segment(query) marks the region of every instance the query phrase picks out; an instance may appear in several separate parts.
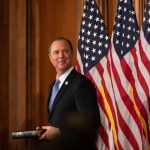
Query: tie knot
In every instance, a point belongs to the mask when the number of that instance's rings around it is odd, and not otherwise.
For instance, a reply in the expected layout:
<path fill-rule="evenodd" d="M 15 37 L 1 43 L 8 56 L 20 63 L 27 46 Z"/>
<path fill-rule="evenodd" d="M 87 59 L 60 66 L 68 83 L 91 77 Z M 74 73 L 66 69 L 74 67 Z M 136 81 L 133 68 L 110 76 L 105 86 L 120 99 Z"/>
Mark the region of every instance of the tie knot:
<path fill-rule="evenodd" d="M 58 78 L 55 82 L 55 85 L 58 86 L 60 82 L 60 80 Z"/>

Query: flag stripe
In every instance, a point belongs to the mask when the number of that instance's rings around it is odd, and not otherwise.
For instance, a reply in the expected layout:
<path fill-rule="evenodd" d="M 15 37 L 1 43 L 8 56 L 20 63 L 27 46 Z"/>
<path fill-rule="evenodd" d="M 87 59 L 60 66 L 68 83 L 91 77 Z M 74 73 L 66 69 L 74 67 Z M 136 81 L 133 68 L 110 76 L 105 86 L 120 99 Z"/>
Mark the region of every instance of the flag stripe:
<path fill-rule="evenodd" d="M 98 76 L 98 73 L 97 73 L 92 74 L 92 77 L 90 72 L 89 72 L 84 75 L 89 78 L 93 83 L 95 87 L 97 92 L 98 102 L 99 106 L 100 106 L 101 122 L 100 131 L 104 134 L 100 134 L 103 141 L 107 147 L 109 146 L 108 142 L 109 138 L 108 140 L 107 130 L 109 130 L 108 125 L 110 128 L 110 123 L 108 119 L 106 118 L 108 118 L 106 112 L 105 108 L 104 103 L 102 100 L 102 96 L 99 90 L 99 80 L 101 80 L 100 76 Z M 97 72 L 97 70 L 95 67 L 91 69 L 91 71 L 92 73 L 94 69 L 94 72 Z"/>
<path fill-rule="evenodd" d="M 142 43 L 144 40 L 144 39 L 143 40 L 141 43 L 141 39 L 139 39 L 139 40 L 140 54 L 142 62 L 143 62 L 143 65 L 144 63 L 147 70 L 149 73 L 150 75 L 150 66 L 149 68 L 150 64 L 150 58 L 146 57 L 149 56 L 149 54 L 145 55 L 147 54 L 145 53 L 143 48 Z M 147 49 L 147 53 L 148 51 L 150 49 Z M 143 38 L 145 38 L 143 37 L 141 37 Z M 141 36 L 142 36 L 142 35 L 141 34 Z"/>
<path fill-rule="evenodd" d="M 143 76 L 146 82 L 147 83 L 143 83 L 143 81 L 141 84 L 147 85 L 148 89 L 147 91 L 144 89 L 146 91 L 145 94 L 145 98 L 143 95 L 142 102 L 143 103 L 147 114 L 148 120 L 145 119 L 147 118 L 142 118 L 143 117 L 142 115 L 141 119 L 143 125 L 144 131 L 144 140 L 146 140 L 147 141 L 143 144 L 145 149 L 150 149 L 150 66 L 150 46 L 150 0 L 147 0 L 147 5 L 146 3 L 145 10 L 143 20 L 143 22 L 140 34 L 140 38 L 138 42 L 139 50 L 138 52 L 141 63 L 143 66 L 140 68 Z"/>
<path fill-rule="evenodd" d="M 113 133 L 115 145 L 117 149 L 118 150 L 119 150 L 118 139 L 117 132 L 115 126 L 115 121 L 114 121 L 110 106 L 109 107 L 108 101 L 105 95 L 104 89 L 102 85 L 100 85 L 100 90 L 102 94 L 103 99 L 105 104 L 105 108 L 107 112 L 109 120 L 110 120 Z"/>
<path fill-rule="evenodd" d="M 128 87 L 125 81 L 126 81 L 126 79 L 123 72 L 121 70 L 121 65 L 119 61 L 112 61 L 117 59 L 117 56 L 114 56 L 115 53 L 113 53 L 114 50 L 113 45 L 111 49 L 110 47 L 110 51 L 112 70 L 114 78 L 114 82 L 113 83 L 117 101 L 118 109 L 119 124 L 123 124 L 124 128 L 123 129 L 122 125 L 120 126 L 123 132 L 128 140 L 132 145 L 133 148 L 141 147 L 136 145 L 138 145 L 136 141 L 136 140 L 140 141 L 142 136 L 138 136 L 142 134 L 141 128 L 141 124 L 135 111 L 134 108 L 131 98 L 131 96 L 127 94 L 128 90 Z M 129 120 L 132 120 L 132 124 L 131 125 L 131 121 L 129 125 L 128 119 Z M 135 131 L 136 129 L 136 134 L 132 135 L 134 134 L 131 132 Z M 139 143 L 140 144 L 142 142 L 139 142 Z M 122 102 L 123 104 L 120 103 Z M 123 106 L 125 105 L 126 107 Z M 121 76 L 121 80 L 120 78 Z M 119 86 L 119 90 L 118 88 Z M 120 109 L 121 107 L 121 111 Z M 137 136 L 138 138 L 136 138 Z M 119 115 L 120 114 L 122 115 Z"/>
<path fill-rule="evenodd" d="M 133 90 L 131 86 L 131 90 L 130 90 L 132 95 L 132 99 L 134 100 L 132 100 L 134 104 L 135 110 L 139 118 L 144 129 L 145 134 L 144 132 L 144 134 L 146 138 L 146 142 L 148 146 L 149 145 L 148 134 L 149 133 L 147 125 L 149 123 L 144 121 L 146 120 L 141 116 L 140 110 L 139 110 L 137 105 L 136 104 L 134 97 Z"/>
<path fill-rule="evenodd" d="M 142 104 L 137 91 L 136 88 L 137 87 L 141 86 L 139 82 L 141 81 L 144 82 L 144 80 L 143 76 L 142 76 L 140 71 L 136 63 L 133 64 L 135 65 L 130 66 L 132 67 L 132 71 L 130 67 L 129 65 L 128 67 L 127 61 L 129 58 L 126 58 L 125 56 L 125 61 L 123 58 L 121 62 L 123 67 L 122 68 L 125 66 L 126 68 L 126 72 L 128 72 L 128 74 L 125 73 L 125 75 L 128 81 L 131 85 L 131 86 L 133 89 L 134 96 L 136 99 L 136 103 L 140 105 L 138 105 L 140 109 L 141 108 L 144 108 L 139 111 L 143 112 L 141 113 L 146 115 L 143 115 L 145 116 L 141 115 L 145 118 L 145 119 L 147 123 L 147 118 L 149 117 L 147 117 L 145 109 L 143 106 L 143 104 Z M 134 54 L 133 58 L 130 57 L 130 61 L 131 60 L 134 58 L 133 62 L 136 61 L 137 63 L 135 52 L 136 51 L 134 47 L 131 51 L 130 51 L 133 56 Z M 137 73 L 138 71 L 138 76 L 137 78 L 135 74 L 136 73 L 137 74 L 136 71 Z M 146 82 L 143 84 L 141 84 L 147 86 Z M 144 87 L 146 88 L 142 88 L 148 90 L 148 87 Z M 141 87 L 140 90 L 142 90 Z M 140 78 L 139 80 L 138 77 Z M 136 79 L 136 83 L 135 81 Z M 148 92 L 147 90 L 146 92 Z M 134 74 L 134 77 L 133 75 Z M 144 91 L 143 92 L 144 94 Z"/>

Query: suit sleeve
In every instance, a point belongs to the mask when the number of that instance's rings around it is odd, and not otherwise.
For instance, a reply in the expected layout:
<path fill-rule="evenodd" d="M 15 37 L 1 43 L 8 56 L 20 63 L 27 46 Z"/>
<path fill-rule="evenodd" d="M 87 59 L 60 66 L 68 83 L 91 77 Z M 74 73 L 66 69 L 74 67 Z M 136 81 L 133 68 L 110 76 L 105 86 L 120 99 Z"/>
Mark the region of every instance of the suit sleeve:
<path fill-rule="evenodd" d="M 75 97 L 75 101 L 79 114 L 88 116 L 92 120 L 95 125 L 96 128 L 98 128 L 100 124 L 100 115 L 97 101 L 97 97 L 95 88 L 91 81 L 89 81 L 89 80 L 85 78 L 86 79 L 84 79 L 80 82 L 78 87 L 78 91 Z"/>

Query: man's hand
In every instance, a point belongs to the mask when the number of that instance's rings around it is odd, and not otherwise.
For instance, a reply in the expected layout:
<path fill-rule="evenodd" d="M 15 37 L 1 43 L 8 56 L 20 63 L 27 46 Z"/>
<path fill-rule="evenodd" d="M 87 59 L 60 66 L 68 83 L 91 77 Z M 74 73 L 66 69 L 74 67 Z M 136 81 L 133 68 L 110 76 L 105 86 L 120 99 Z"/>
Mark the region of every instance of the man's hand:
<path fill-rule="evenodd" d="M 43 140 L 51 140 L 58 136 L 59 134 L 60 136 L 60 132 L 59 128 L 58 128 L 51 126 L 42 126 L 42 129 L 46 129 L 46 132 L 38 139 Z"/>

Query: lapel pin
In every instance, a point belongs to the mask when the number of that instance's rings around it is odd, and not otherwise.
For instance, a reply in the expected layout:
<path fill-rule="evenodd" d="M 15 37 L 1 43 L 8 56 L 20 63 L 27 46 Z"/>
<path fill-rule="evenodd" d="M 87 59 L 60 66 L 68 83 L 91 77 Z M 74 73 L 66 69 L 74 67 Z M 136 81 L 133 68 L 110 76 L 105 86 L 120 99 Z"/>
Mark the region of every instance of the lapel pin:
<path fill-rule="evenodd" d="M 68 81 L 67 82 L 66 80 L 65 85 L 68 85 Z"/>

